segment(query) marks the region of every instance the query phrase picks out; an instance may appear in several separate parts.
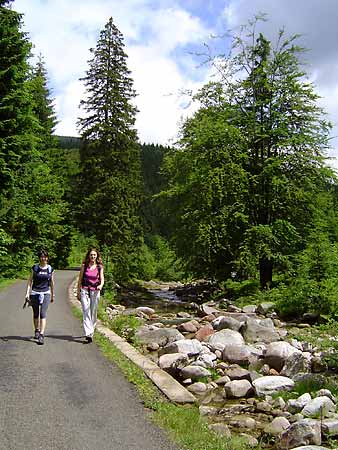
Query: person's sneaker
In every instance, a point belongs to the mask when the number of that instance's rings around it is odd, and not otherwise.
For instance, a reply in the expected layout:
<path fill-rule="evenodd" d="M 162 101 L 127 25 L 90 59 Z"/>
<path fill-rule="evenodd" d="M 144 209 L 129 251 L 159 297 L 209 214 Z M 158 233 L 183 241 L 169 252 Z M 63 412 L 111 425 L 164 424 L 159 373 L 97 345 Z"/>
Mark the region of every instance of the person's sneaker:
<path fill-rule="evenodd" d="M 92 343 L 92 339 L 93 340 L 91 336 L 86 336 L 86 339 L 87 343 Z"/>
<path fill-rule="evenodd" d="M 44 336 L 43 334 L 39 334 L 38 341 L 38 345 L 44 345 Z"/>
<path fill-rule="evenodd" d="M 36 329 L 34 335 L 34 339 L 38 340 L 40 335 L 40 330 Z"/>

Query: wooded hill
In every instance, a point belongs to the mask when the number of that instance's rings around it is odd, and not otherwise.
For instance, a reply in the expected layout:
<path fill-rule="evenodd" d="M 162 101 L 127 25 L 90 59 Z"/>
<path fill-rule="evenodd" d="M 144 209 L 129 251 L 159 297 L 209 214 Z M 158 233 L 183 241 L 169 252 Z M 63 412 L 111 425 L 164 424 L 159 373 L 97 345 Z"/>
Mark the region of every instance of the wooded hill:
<path fill-rule="evenodd" d="M 302 50 L 297 44 L 297 37 L 280 32 L 275 46 L 262 34 L 256 34 L 254 23 L 249 24 L 244 35 L 234 36 L 231 56 L 218 55 L 209 61 L 218 69 L 219 78 L 206 84 L 191 100 L 198 102 L 196 113 L 182 124 L 177 144 L 170 148 L 153 145 L 140 145 L 135 127 L 136 109 L 133 102 L 136 94 L 127 62 L 123 36 L 110 17 L 101 33 L 91 55 L 83 81 L 87 96 L 81 101 L 82 115 L 78 120 L 80 138 L 53 136 L 57 119 L 47 81 L 47 74 L 42 55 L 33 66 L 30 57 L 32 46 L 27 35 L 22 31 L 23 17 L 10 6 L 11 0 L 0 0 L 0 231 L 1 277 L 10 277 L 25 274 L 35 259 L 36 251 L 42 247 L 48 247 L 53 265 L 61 267 L 80 263 L 88 244 L 98 245 L 104 255 L 108 288 L 113 278 L 117 281 L 139 278 L 183 279 L 198 277 L 217 281 L 232 297 L 257 296 L 277 300 L 284 314 L 301 314 L 307 310 L 335 317 L 338 309 L 338 256 L 337 179 L 326 158 L 329 145 L 330 125 L 323 110 L 318 106 L 315 88 L 307 79 L 301 64 Z"/>

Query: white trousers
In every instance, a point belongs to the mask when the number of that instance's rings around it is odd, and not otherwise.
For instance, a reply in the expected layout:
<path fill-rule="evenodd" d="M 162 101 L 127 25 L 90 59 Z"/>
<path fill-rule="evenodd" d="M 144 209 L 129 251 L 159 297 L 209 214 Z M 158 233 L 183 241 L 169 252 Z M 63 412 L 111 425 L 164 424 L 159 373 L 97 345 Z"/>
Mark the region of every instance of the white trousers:
<path fill-rule="evenodd" d="M 91 291 L 86 289 L 81 289 L 81 301 L 83 316 L 83 325 L 85 336 L 93 337 L 97 319 L 97 314 L 98 304 L 100 296 L 100 290 Z"/>

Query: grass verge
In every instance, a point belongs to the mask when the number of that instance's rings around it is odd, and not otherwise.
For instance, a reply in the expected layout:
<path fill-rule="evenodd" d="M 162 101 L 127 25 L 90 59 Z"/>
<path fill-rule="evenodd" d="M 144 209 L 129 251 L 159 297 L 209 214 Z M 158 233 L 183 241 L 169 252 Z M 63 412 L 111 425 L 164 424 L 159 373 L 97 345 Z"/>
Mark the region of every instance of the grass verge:
<path fill-rule="evenodd" d="M 207 424 L 206 420 L 201 417 L 197 406 L 191 405 L 182 406 L 171 403 L 161 394 L 153 384 L 145 375 L 143 371 L 131 362 L 105 337 L 96 332 L 95 337 L 95 342 L 107 359 L 116 363 L 129 381 L 136 386 L 140 397 L 145 407 L 152 411 L 152 418 L 154 422 L 167 431 L 173 440 L 184 449 L 195 450 L 243 450 L 248 448 L 242 438 L 234 438 L 230 440 L 226 438 L 219 436 L 209 430 Z"/>
<path fill-rule="evenodd" d="M 181 448 L 185 450 L 245 450 L 249 448 L 242 437 L 238 437 L 228 438 L 220 436 L 209 430 L 207 421 L 202 417 L 201 418 L 197 405 L 179 405 L 171 403 L 163 395 L 146 376 L 142 370 L 134 364 L 104 336 L 96 332 L 95 334 L 94 341 L 106 358 L 117 365 L 130 383 L 136 387 L 141 400 L 146 408 L 151 412 L 151 417 L 154 422 L 168 433 L 171 439 Z M 82 318 L 82 314 L 80 310 L 75 307 L 72 308 L 74 315 L 78 318 Z"/>

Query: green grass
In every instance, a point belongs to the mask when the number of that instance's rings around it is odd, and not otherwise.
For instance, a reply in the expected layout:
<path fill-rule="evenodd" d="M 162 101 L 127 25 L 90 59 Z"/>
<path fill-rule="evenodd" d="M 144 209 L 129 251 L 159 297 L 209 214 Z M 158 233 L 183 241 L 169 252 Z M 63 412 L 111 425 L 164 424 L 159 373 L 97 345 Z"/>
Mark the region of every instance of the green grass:
<path fill-rule="evenodd" d="M 0 278 L 0 289 L 3 289 L 13 284 L 17 281 L 18 281 L 17 277 L 16 279 L 12 279 Z"/>

